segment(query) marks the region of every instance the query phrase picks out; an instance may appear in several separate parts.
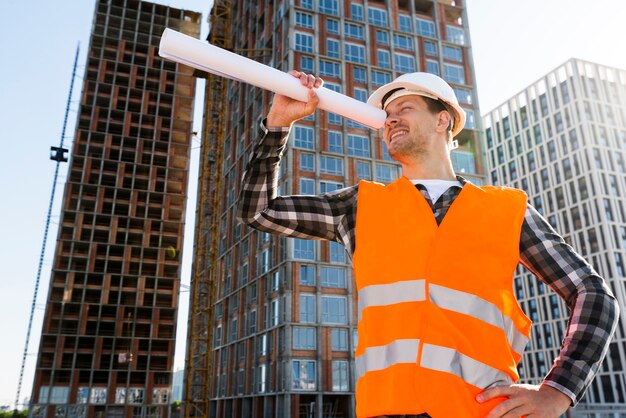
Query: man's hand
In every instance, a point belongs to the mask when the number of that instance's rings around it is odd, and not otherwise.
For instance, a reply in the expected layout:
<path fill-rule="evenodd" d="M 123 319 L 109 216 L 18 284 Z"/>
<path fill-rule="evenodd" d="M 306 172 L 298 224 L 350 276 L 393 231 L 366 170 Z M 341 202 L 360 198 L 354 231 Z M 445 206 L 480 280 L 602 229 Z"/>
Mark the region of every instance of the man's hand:
<path fill-rule="evenodd" d="M 571 403 L 571 399 L 567 396 L 558 390 L 546 385 L 539 385 L 515 384 L 508 386 L 500 386 L 491 388 L 484 391 L 477 396 L 477 401 L 481 403 L 496 397 L 504 397 L 508 398 L 493 409 L 486 418 L 518 418 L 524 416 L 528 416 L 534 418 L 557 418 L 562 414 L 566 412 Z"/>
<path fill-rule="evenodd" d="M 297 71 L 292 70 L 288 73 L 300 80 L 301 84 L 309 89 L 308 100 L 306 103 L 292 99 L 282 95 L 276 94 L 269 112 L 267 116 L 267 127 L 289 127 L 295 121 L 310 115 L 314 112 L 317 107 L 319 100 L 313 88 L 320 88 L 323 84 L 323 80 L 312 75 Z"/>

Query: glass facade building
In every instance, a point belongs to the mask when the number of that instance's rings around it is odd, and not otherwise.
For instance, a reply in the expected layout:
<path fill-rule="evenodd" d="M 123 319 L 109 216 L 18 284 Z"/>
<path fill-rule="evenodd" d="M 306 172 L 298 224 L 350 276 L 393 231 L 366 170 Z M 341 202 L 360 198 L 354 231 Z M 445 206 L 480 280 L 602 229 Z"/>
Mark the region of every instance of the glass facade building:
<path fill-rule="evenodd" d="M 626 305 L 626 164 L 626 71 L 573 58 L 489 113 L 484 118 L 491 183 L 498 185 L 508 185 L 525 190 L 531 203 L 550 223 L 608 282 L 620 305 Z M 524 356 L 520 370 L 524 381 L 538 384 L 548 371 L 559 350 L 567 325 L 568 311 L 563 301 L 520 266 L 515 279 L 516 294 L 524 310 L 534 323 L 531 343 Z M 624 320 L 619 325 L 603 367 L 572 416 L 599 417 L 617 417 L 626 414 L 626 353 Z"/>
<path fill-rule="evenodd" d="M 228 88 L 220 222 L 212 364 L 210 417 L 354 417 L 354 351 L 357 339 L 357 304 L 350 263 L 343 247 L 335 243 L 283 238 L 255 231 L 236 222 L 236 208 L 242 175 L 258 135 L 259 123 L 268 110 L 272 94 L 242 83 L 230 82 Z M 481 184 L 486 177 L 478 115 L 468 23 L 464 1 L 420 0 L 301 0 L 263 1 L 232 0 L 232 48 L 284 71 L 294 68 L 323 76 L 327 87 L 363 101 L 373 90 L 404 72 L 433 71 L 451 83 L 468 115 L 467 127 L 457 138 L 461 146 L 453 155 L 456 171 Z M 314 115 L 297 122 L 291 130 L 289 144 L 280 164 L 279 194 L 317 194 L 355 184 L 361 179 L 391 182 L 400 175 L 400 166 L 389 158 L 379 133 L 332 113 L 317 111 Z"/>

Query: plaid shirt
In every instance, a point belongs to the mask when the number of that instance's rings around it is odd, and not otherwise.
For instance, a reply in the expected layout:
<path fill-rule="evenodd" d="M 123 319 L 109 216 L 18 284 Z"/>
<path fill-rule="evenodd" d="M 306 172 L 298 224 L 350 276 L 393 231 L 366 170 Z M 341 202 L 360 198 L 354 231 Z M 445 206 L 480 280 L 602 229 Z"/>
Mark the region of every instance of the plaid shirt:
<path fill-rule="evenodd" d="M 597 373 L 608 348 L 617 323 L 618 307 L 615 299 L 603 278 L 555 232 L 548 222 L 529 204 L 527 208 L 520 237 L 520 262 L 561 297 L 566 303 L 571 312 L 568 328 L 560 352 L 543 383 L 559 390 L 571 398 L 574 405 L 582 398 L 586 389 Z M 333 240 L 343 244 L 351 257 L 355 249 L 355 232 L 358 185 L 319 195 L 277 196 L 278 164 L 286 146 L 289 129 L 268 129 L 262 124 L 261 138 L 254 148 L 244 176 L 238 211 L 238 218 L 255 229 L 297 238 Z M 442 221 L 448 209 L 462 188 L 453 185 L 431 207 L 438 224 Z M 427 202 L 431 202 L 426 188 L 418 183 L 418 188 Z M 463 184 L 467 181 L 458 176 L 459 181 Z"/>

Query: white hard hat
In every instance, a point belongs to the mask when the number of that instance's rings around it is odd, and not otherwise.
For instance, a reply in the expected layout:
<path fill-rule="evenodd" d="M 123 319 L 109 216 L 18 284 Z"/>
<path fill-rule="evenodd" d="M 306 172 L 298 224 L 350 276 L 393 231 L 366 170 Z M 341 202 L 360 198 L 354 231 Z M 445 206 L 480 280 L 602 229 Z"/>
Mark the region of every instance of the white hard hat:
<path fill-rule="evenodd" d="M 382 86 L 373 93 L 369 98 L 367 102 L 368 104 L 384 110 L 387 104 L 399 97 L 407 95 L 419 95 L 443 102 L 449 110 L 453 112 L 454 123 L 453 124 L 452 135 L 455 136 L 462 130 L 465 124 L 466 118 L 465 112 L 459 104 L 453 89 L 441 78 L 431 73 L 419 72 L 414 72 L 401 75 L 391 82 Z"/>

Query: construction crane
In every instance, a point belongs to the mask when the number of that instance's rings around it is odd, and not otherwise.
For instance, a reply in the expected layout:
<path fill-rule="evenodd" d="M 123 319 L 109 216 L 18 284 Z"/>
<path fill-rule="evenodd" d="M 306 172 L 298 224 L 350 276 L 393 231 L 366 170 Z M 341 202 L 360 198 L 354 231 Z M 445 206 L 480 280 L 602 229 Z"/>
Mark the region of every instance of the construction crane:
<path fill-rule="evenodd" d="M 217 278 L 218 230 L 223 157 L 227 80 L 222 77 L 206 73 L 206 82 L 204 103 L 205 113 L 202 126 L 200 168 L 196 217 L 194 260 L 190 285 L 190 306 L 189 310 L 183 405 L 185 417 L 208 417 L 211 390 L 212 362 L 211 355 L 213 332 L 215 291 Z M 211 13 L 209 43 L 225 49 L 230 49 L 231 11 L 230 0 L 215 0 Z"/>
<path fill-rule="evenodd" d="M 70 108 L 77 65 L 80 45 L 78 45 L 76 50 L 69 91 L 61 134 L 60 145 L 57 147 L 52 146 L 50 149 L 51 152 L 50 159 L 57 162 L 55 169 L 49 205 L 47 213 L 44 235 L 40 255 L 37 273 L 31 306 L 27 330 L 25 345 L 22 358 L 15 402 L 15 411 L 17 411 L 22 386 L 30 339 L 36 304 L 45 254 L 50 223 L 51 221 L 51 214 L 54 202 L 57 181 L 60 167 L 60 163 L 69 161 L 66 156 L 68 149 L 64 148 L 64 142 L 68 118 L 70 112 Z"/>

